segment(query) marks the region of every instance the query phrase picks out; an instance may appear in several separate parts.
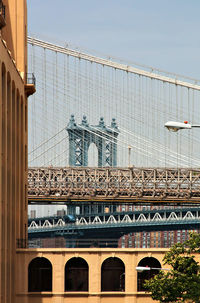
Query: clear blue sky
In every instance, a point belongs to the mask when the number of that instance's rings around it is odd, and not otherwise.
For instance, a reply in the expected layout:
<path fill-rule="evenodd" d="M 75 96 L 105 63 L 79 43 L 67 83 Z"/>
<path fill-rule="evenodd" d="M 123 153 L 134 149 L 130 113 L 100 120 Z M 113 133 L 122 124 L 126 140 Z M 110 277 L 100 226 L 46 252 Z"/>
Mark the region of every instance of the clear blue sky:
<path fill-rule="evenodd" d="M 82 49 L 95 50 L 100 53 L 152 66 L 172 72 L 179 73 L 200 79 L 200 36 L 199 32 L 200 26 L 200 0 L 56 0 L 28 0 L 29 34 L 42 39 L 54 42 L 56 40 L 76 45 Z"/>

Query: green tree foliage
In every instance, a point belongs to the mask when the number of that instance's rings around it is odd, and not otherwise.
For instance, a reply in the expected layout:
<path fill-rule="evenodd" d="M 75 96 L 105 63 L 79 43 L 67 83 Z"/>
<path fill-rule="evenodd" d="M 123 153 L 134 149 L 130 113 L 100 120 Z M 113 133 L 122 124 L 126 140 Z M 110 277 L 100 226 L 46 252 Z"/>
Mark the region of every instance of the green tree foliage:
<path fill-rule="evenodd" d="M 165 255 L 163 260 L 165 265 L 169 265 L 169 271 L 162 270 L 150 280 L 146 280 L 144 286 L 151 293 L 152 299 L 167 303 L 170 302 L 182 303 L 183 302 L 191 302 L 200 303 L 200 267 L 198 263 L 195 259 L 193 254 L 200 252 L 200 234 L 191 233 L 189 239 L 183 243 L 178 243 L 171 247 L 169 251 Z"/>

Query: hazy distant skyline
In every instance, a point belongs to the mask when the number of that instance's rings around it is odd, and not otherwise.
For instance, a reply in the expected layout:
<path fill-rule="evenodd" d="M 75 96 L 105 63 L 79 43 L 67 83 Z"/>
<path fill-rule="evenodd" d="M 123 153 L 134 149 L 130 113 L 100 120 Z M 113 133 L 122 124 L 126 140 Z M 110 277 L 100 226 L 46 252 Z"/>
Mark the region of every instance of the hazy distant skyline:
<path fill-rule="evenodd" d="M 50 41 L 55 41 L 55 39 L 74 45 L 84 49 L 95 50 L 100 53 L 118 57 L 165 70 L 171 72 L 179 73 L 199 79 L 200 62 L 199 58 L 200 40 L 198 34 L 198 30 L 200 27 L 200 20 L 199 16 L 200 8 L 200 0 L 194 0 L 190 1 L 184 0 L 171 0 L 167 1 L 153 0 L 104 0 L 100 1 L 94 0 L 82 0 L 70 1 L 62 0 L 56 1 L 48 0 L 28 0 L 28 10 L 29 34 Z"/>

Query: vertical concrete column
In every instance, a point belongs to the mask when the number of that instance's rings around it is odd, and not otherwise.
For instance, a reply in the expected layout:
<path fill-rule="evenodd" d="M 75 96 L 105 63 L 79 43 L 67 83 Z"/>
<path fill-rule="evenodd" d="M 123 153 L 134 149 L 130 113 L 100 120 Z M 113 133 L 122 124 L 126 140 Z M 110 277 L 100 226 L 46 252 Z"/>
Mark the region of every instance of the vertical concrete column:
<path fill-rule="evenodd" d="M 27 177 L 26 162 L 26 148 L 25 148 L 27 141 L 26 142 L 25 119 L 26 114 L 25 109 L 25 101 L 26 101 L 22 96 L 21 99 L 21 136 L 22 140 L 21 145 L 22 150 L 21 159 L 22 176 L 21 191 L 21 201 L 22 205 L 21 214 L 22 220 L 21 224 L 23 229 L 22 233 L 22 237 L 25 241 L 27 238 L 27 230 L 26 228 L 28 219 L 27 216 L 27 211 L 26 202 L 27 204 L 26 195 L 26 181 Z"/>
<path fill-rule="evenodd" d="M 21 95 L 20 98 L 20 138 L 20 160 L 21 172 L 20 195 L 20 205 L 21 203 L 20 212 L 20 216 L 21 220 L 20 225 L 20 235 L 23 240 L 25 239 L 24 234 L 24 212 L 24 172 L 24 118 L 23 103 L 23 99 Z"/>
<path fill-rule="evenodd" d="M 2 261 L 1 259 L 2 269 L 1 284 L 2 288 L 1 293 L 2 302 L 7 302 L 7 269 L 6 264 L 8 264 L 7 253 L 7 74 L 5 69 L 2 74 L 2 121 L 1 119 L 2 127 L 2 138 L 1 142 L 2 150 L 2 168 L 1 172 L 2 180 L 1 186 L 2 184 L 1 192 L 2 190 L 2 204 L 1 223 L 2 241 L 1 245 L 2 251 Z"/>
<path fill-rule="evenodd" d="M 25 172 L 24 187 L 24 223 L 25 235 L 25 239 L 28 240 L 28 230 L 27 226 L 28 218 L 28 112 L 27 99 L 25 95 L 24 104 L 24 136 L 25 140 L 24 152 L 25 153 L 24 160 L 24 168 Z"/>
<path fill-rule="evenodd" d="M 64 274 L 65 270 L 65 254 L 64 254 L 58 253 L 60 254 L 55 254 L 50 256 L 54 258 L 52 258 L 50 259 L 52 264 L 52 273 L 53 277 L 52 284 L 53 282 L 52 289 L 53 293 L 62 293 L 64 292 L 65 276 Z M 62 249 L 59 250 L 62 251 Z"/>
<path fill-rule="evenodd" d="M 0 144 L 0 279 L 2 279 L 1 273 L 2 271 L 2 231 L 1 233 L 2 227 L 2 217 L 1 219 L 2 213 L 2 189 L 1 191 L 2 187 L 2 144 Z M 0 122 L 0 142 L 2 142 L 2 63 L 0 59 Z M 2 295 L 1 285 L 0 287 L 0 303 L 1 301 L 1 293 Z"/>
<path fill-rule="evenodd" d="M 134 297 L 132 293 L 133 293 L 137 291 L 137 273 L 135 269 L 136 265 L 136 258 L 134 253 L 128 253 L 127 255 L 126 253 L 125 270 L 125 293 L 126 291 L 125 303 L 135 303 L 136 301 L 136 294 Z"/>
<path fill-rule="evenodd" d="M 13 53 L 17 66 L 18 69 L 23 77 L 24 80 L 25 78 L 26 69 L 27 61 L 27 46 L 26 42 L 27 42 L 26 38 L 27 26 L 27 16 L 26 5 L 26 1 L 22 0 L 10 0 L 8 4 L 9 4 L 10 23 L 12 32 L 13 40 L 12 38 L 13 49 Z"/>
<path fill-rule="evenodd" d="M 101 290 L 101 257 L 100 253 L 96 252 L 92 253 L 91 253 L 90 257 L 89 270 L 89 294 L 88 303 L 100 303 L 99 294 Z"/>
<path fill-rule="evenodd" d="M 7 258 L 8 262 L 7 267 L 7 278 L 8 284 L 7 288 L 8 296 L 8 301 L 6 302 L 12 302 L 13 297 L 12 295 L 14 292 L 13 287 L 11 282 L 12 280 L 12 274 L 11 269 L 13 254 L 13 249 L 12 245 L 13 241 L 12 228 L 13 221 L 12 214 L 13 214 L 12 203 L 12 161 L 12 117 L 11 119 L 12 109 L 11 104 L 12 100 L 12 96 L 11 81 L 10 74 L 8 74 L 7 77 L 7 190 L 7 199 L 6 203 L 7 213 L 6 219 L 7 229 Z"/>
<path fill-rule="evenodd" d="M 24 253 L 17 253 L 16 256 L 15 261 L 16 259 L 15 270 L 15 289 L 17 294 L 22 293 L 27 293 L 28 291 L 28 267 L 32 257 L 30 254 Z M 23 284 L 22 282 L 23 280 Z"/>
<path fill-rule="evenodd" d="M 16 198 L 16 212 L 15 225 L 15 229 L 16 239 L 20 239 L 20 184 L 20 165 L 19 161 L 20 153 L 20 126 L 19 128 L 20 122 L 20 113 L 19 108 L 20 104 L 19 91 L 17 91 L 16 102 L 16 159 L 15 157 L 16 163 L 16 190 L 15 194 Z"/>
<path fill-rule="evenodd" d="M 12 213 L 11 211 L 12 216 L 11 217 L 12 223 L 11 227 L 12 241 L 12 260 L 16 260 L 15 252 L 16 246 L 16 237 L 15 228 L 16 208 L 16 197 L 15 193 L 16 187 L 16 162 L 15 158 L 16 154 L 16 89 L 15 84 L 16 83 L 12 82 L 12 91 L 11 112 L 12 128 L 11 137 L 11 144 L 12 148 L 11 161 L 11 180 L 12 188 L 11 205 Z M 11 283 L 12 285 L 16 285 L 15 281 L 15 263 L 11 261 Z M 14 301 L 14 297 L 12 300 Z M 15 294 L 15 289 L 14 292 Z"/>

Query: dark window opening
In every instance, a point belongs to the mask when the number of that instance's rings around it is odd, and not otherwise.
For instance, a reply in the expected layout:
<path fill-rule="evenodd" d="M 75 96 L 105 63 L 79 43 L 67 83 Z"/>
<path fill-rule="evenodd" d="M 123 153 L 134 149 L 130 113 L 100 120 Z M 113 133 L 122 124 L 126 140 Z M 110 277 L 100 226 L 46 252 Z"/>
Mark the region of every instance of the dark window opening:
<path fill-rule="evenodd" d="M 41 257 L 37 257 L 30 262 L 28 269 L 28 291 L 31 292 L 51 291 L 52 291 L 52 266 L 49 260 L 45 258 Z"/>
<path fill-rule="evenodd" d="M 65 291 L 88 291 L 88 266 L 87 262 L 83 259 L 78 257 L 79 258 L 74 257 L 67 262 L 65 266 Z"/>
<path fill-rule="evenodd" d="M 148 280 L 152 278 L 157 274 L 158 274 L 159 270 L 155 269 L 150 269 L 152 270 L 146 270 L 137 273 L 137 290 L 140 291 L 145 291 L 144 284 L 145 280 Z M 143 258 L 139 263 L 138 266 L 144 267 L 157 268 L 161 268 L 161 266 L 160 262 L 156 259 L 152 257 L 145 257 L 147 258 Z"/>
<path fill-rule="evenodd" d="M 123 261 L 118 258 L 114 257 L 113 257 L 106 259 L 103 263 L 101 269 L 101 291 L 125 291 L 125 267 Z"/>

